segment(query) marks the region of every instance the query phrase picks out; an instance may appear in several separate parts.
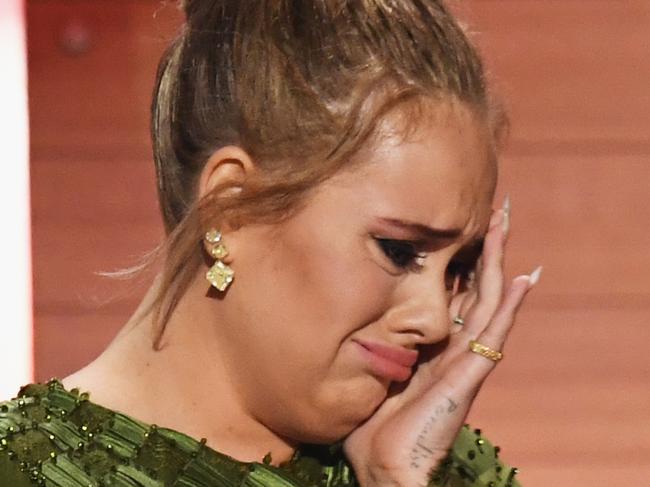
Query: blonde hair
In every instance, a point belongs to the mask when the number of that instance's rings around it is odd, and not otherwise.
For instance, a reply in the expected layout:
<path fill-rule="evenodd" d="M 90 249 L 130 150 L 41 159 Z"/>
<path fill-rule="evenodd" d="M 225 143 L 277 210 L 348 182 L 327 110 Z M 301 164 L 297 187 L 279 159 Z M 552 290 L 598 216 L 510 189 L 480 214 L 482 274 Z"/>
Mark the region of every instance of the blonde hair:
<path fill-rule="evenodd" d="M 159 287 L 152 305 L 159 330 L 154 346 L 158 347 L 167 321 L 202 263 L 201 241 L 207 226 L 219 227 L 224 220 L 236 226 L 252 222 L 275 222 L 287 217 L 304 199 L 309 190 L 338 171 L 366 141 L 383 115 L 406 100 L 439 100 L 451 98 L 468 104 L 496 128 L 493 104 L 489 98 L 481 59 L 462 29 L 440 0 L 186 0 L 182 5 L 187 19 L 179 36 L 172 43 L 160 61 L 152 105 L 151 125 L 160 206 L 168 238 L 162 248 L 164 262 Z M 245 149 L 261 171 L 237 196 L 219 197 L 217 190 L 197 201 L 197 180 L 206 161 L 214 151 L 229 144 Z"/>

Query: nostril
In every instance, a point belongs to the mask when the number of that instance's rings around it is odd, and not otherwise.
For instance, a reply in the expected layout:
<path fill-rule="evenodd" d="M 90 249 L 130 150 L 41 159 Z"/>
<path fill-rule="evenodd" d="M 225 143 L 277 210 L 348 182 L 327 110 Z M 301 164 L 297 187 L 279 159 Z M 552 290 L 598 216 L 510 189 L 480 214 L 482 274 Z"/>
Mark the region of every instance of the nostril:
<path fill-rule="evenodd" d="M 417 317 L 413 316 L 408 319 L 403 319 L 400 323 L 395 325 L 394 331 L 404 334 L 411 335 L 413 340 L 418 344 L 430 344 L 439 342 L 444 340 L 449 336 L 451 329 L 451 324 L 446 311 L 440 317 L 437 313 L 434 315 L 428 314 L 421 314 Z"/>
<path fill-rule="evenodd" d="M 432 277 L 430 273 L 428 276 L 419 275 L 400 289 L 401 296 L 395 296 L 400 302 L 394 304 L 391 310 L 384 314 L 384 319 L 389 325 L 392 332 L 409 335 L 409 339 L 420 345 L 441 342 L 451 333 L 451 322 L 449 316 L 449 307 L 448 298 L 443 278 L 432 282 Z"/>

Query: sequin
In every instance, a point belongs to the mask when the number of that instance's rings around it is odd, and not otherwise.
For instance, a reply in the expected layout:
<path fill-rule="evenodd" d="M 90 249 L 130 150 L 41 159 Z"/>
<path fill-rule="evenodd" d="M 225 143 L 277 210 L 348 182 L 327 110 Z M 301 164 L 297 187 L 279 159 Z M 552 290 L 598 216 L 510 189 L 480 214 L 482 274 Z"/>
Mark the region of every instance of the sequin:
<path fill-rule="evenodd" d="M 120 485 L 183 485 L 189 487 L 223 484 L 226 478 L 229 485 L 254 485 L 296 487 L 312 486 L 327 487 L 358 486 L 353 471 L 343 456 L 341 444 L 328 447 L 312 447 L 296 451 L 291 460 L 279 468 L 271 465 L 271 457 L 267 455 L 256 464 L 238 462 L 209 448 L 205 437 L 198 441 L 179 432 L 144 423 L 87 401 L 82 404 L 73 393 L 66 391 L 60 382 L 53 380 L 46 385 L 33 384 L 25 387 L 23 396 L 19 399 L 0 404 L 13 429 L 0 430 L 0 455 L 6 455 L 19 466 L 28 482 L 45 485 L 47 481 L 56 486 L 55 478 L 63 472 L 79 486 Z M 441 485 L 491 487 L 487 481 L 481 482 L 481 478 L 495 478 L 503 467 L 497 458 L 488 461 L 475 450 L 477 446 L 491 448 L 488 442 L 476 436 L 476 432 L 465 427 L 460 432 L 450 456 L 442 462 L 440 470 L 433 474 L 429 487 Z M 32 436 L 28 445 L 13 446 L 19 453 L 9 448 L 17 438 L 28 433 Z M 30 451 L 38 446 L 48 452 L 46 459 L 35 461 Z M 509 487 L 520 486 L 514 478 L 516 470 L 505 467 L 509 473 Z M 92 470 L 85 463 L 90 454 L 94 457 Z M 0 461 L 0 479 L 5 475 Z"/>

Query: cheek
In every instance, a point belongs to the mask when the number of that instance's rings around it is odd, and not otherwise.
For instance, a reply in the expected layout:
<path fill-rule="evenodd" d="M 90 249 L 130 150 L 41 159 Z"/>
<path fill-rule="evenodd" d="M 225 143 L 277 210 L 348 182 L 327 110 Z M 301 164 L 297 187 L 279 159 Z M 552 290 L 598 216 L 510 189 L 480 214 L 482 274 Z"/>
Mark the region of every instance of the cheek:
<path fill-rule="evenodd" d="M 385 307 L 392 290 L 392 280 L 370 257 L 362 238 L 351 232 L 338 231 L 335 239 L 328 234 L 312 233 L 308 236 L 303 236 L 283 245 L 280 251 L 283 255 L 280 260 L 287 264 L 278 276 L 283 300 L 291 299 L 294 318 L 303 323 L 312 330 L 316 327 L 321 334 L 331 332 L 341 336 L 346 335 L 376 319 Z"/>
<path fill-rule="evenodd" d="M 254 288 L 247 287 L 246 294 L 259 293 L 260 299 L 249 298 L 245 328 L 249 334 L 245 340 L 250 345 L 238 356 L 238 360 L 250 361 L 265 371 L 265 382 L 252 389 L 261 414 L 269 414 L 278 404 L 282 404 L 282 414 L 292 410 L 296 422 L 304 426 L 304 431 L 320 431 L 324 416 L 340 418 L 335 424 L 342 429 L 317 433 L 336 433 L 338 438 L 368 416 L 385 396 L 385 387 L 360 372 L 350 361 L 348 337 L 356 331 L 372 323 L 383 314 L 391 290 L 390 277 L 370 258 L 361 238 L 341 230 L 336 239 L 317 232 L 286 232 L 264 256 L 250 261 L 245 279 L 254 279 Z M 254 323 L 263 323 L 262 328 Z"/>

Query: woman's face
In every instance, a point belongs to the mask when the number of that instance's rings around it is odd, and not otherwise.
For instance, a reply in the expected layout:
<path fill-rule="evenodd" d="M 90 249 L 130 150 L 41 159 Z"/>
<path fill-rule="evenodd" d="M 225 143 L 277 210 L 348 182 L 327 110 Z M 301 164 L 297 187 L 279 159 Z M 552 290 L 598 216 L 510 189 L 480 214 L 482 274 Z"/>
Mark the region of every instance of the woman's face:
<path fill-rule="evenodd" d="M 238 393 L 253 416 L 277 433 L 301 442 L 328 442 L 340 439 L 369 416 L 385 398 L 390 383 L 408 381 L 420 347 L 444 340 L 450 329 L 449 305 L 451 272 L 486 230 L 497 171 L 490 157 L 489 134 L 483 122 L 464 106 L 456 105 L 439 109 L 405 141 L 396 135 L 395 121 L 385 120 L 377 143 L 357 155 L 359 163 L 322 184 L 297 214 L 279 225 L 248 225 L 225 237 L 232 250 L 232 264 L 237 276 L 219 307 L 216 329 L 219 352 L 239 388 Z"/>

